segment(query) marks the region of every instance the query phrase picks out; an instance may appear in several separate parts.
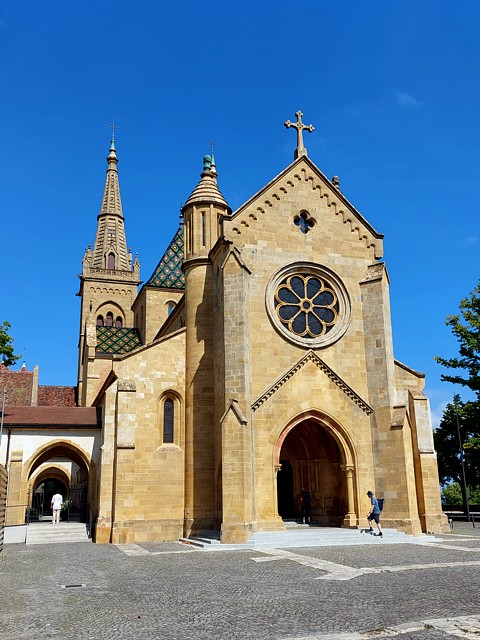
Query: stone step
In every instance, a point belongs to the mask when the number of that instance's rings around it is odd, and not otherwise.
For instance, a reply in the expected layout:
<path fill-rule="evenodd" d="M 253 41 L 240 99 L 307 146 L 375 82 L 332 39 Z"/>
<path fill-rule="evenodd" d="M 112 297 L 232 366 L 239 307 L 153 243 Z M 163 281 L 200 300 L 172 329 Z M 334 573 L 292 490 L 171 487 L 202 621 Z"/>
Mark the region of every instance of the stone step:
<path fill-rule="evenodd" d="M 50 523 L 32 523 L 27 527 L 26 544 L 49 544 L 68 543 L 91 542 L 91 538 L 89 538 L 87 526 L 83 523 L 68 523 L 62 522 L 57 525 Z"/>
<path fill-rule="evenodd" d="M 383 528 L 383 538 L 364 529 L 349 529 L 322 527 L 296 524 L 296 526 L 291 525 L 285 530 L 273 532 L 257 532 L 252 535 L 248 543 L 239 545 L 223 544 L 219 541 L 218 531 L 213 535 L 196 536 L 186 539 L 182 537 L 181 542 L 188 543 L 209 550 L 253 549 L 334 546 L 346 546 L 372 544 L 392 544 L 430 542 L 435 541 L 434 536 L 425 535 L 413 537 L 395 529 Z"/>

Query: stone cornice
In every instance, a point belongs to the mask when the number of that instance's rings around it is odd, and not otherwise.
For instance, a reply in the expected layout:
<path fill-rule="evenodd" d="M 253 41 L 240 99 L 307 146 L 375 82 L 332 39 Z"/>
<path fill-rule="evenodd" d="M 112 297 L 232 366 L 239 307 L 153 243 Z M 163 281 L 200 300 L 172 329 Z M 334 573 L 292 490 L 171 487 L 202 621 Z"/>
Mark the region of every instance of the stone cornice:
<path fill-rule="evenodd" d="M 308 362 L 312 362 L 327 375 L 328 378 L 335 384 L 358 406 L 368 415 L 373 414 L 373 409 L 348 385 L 313 351 L 309 351 L 306 355 L 302 357 L 299 361 L 280 378 L 252 404 L 252 411 L 255 411 L 263 404 L 295 374 Z"/>

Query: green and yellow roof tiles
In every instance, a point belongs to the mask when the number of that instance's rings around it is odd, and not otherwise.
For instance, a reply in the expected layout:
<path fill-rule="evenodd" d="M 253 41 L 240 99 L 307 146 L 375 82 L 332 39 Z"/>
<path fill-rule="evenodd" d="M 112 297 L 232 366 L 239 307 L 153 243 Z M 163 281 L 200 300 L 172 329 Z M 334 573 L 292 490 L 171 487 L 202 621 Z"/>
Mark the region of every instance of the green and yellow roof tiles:
<path fill-rule="evenodd" d="M 185 287 L 185 278 L 182 269 L 182 265 L 184 258 L 184 238 L 183 227 L 180 227 L 149 280 L 145 285 L 154 287 L 183 290 Z"/>
<path fill-rule="evenodd" d="M 140 334 L 137 328 L 122 328 L 103 326 L 96 326 L 97 341 L 96 352 L 99 353 L 125 354 L 130 352 L 141 345 Z"/>

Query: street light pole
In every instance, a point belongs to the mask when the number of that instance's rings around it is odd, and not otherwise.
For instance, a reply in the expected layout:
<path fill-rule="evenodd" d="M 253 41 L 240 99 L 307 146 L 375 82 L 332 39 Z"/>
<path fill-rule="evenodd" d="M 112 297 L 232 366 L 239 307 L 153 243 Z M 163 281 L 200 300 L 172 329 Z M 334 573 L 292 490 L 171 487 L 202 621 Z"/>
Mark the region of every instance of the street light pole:
<path fill-rule="evenodd" d="M 464 449 L 462 444 L 459 421 L 458 410 L 456 402 L 454 397 L 454 403 L 456 419 L 457 431 L 458 436 L 460 457 L 461 463 L 462 473 L 462 477 L 463 493 L 465 497 L 466 503 L 466 510 L 467 522 L 470 522 L 469 499 L 468 489 L 466 481 L 465 469 L 464 458 Z"/>
<path fill-rule="evenodd" d="M 3 388 L 2 397 L 2 406 L 0 422 L 0 447 L 1 449 L 1 444 L 3 431 L 4 417 L 4 413 L 6 398 L 7 392 L 6 387 Z"/>

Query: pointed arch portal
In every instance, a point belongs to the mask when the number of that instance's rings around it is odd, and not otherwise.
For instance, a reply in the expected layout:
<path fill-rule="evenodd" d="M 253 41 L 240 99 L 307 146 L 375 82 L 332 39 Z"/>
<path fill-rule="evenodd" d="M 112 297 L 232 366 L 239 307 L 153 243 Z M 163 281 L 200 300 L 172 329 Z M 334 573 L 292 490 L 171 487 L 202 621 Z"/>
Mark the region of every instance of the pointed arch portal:
<path fill-rule="evenodd" d="M 311 495 L 311 521 L 328 526 L 339 526 L 344 522 L 347 515 L 352 512 L 352 492 L 349 486 L 352 476 L 352 458 L 347 444 L 338 432 L 334 432 L 330 426 L 316 417 L 311 416 L 302 419 L 284 431 L 277 446 L 278 465 L 277 484 L 278 512 L 283 519 L 300 519 L 300 502 L 299 498 L 302 488 L 306 488 Z"/>
<path fill-rule="evenodd" d="M 51 515 L 50 503 L 53 494 L 59 492 L 64 498 L 65 510 L 62 510 L 62 517 L 71 521 L 85 521 L 86 515 L 88 484 L 90 472 L 90 465 L 87 455 L 80 448 L 65 441 L 57 440 L 46 445 L 37 450 L 27 463 L 28 493 L 29 521 L 41 520 Z"/>

